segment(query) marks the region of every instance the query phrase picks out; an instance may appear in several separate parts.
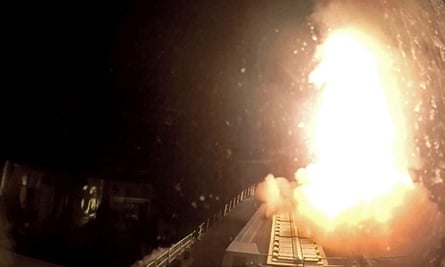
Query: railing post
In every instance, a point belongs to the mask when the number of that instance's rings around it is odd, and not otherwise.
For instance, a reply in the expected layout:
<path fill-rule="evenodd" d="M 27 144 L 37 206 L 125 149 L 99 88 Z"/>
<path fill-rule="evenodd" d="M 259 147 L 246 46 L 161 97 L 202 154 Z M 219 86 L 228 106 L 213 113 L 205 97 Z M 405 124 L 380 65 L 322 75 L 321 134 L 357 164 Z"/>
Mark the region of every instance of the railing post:
<path fill-rule="evenodd" d="M 201 237 L 204 231 L 204 222 L 200 224 L 199 227 L 198 234 L 198 238 L 196 239 L 201 240 Z"/>

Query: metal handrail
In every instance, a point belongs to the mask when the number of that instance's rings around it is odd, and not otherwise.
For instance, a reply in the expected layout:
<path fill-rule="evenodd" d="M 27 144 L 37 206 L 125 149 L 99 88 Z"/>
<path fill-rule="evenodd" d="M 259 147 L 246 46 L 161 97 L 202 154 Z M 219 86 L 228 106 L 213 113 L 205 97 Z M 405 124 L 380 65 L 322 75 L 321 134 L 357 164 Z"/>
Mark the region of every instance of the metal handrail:
<path fill-rule="evenodd" d="M 143 263 L 145 267 L 167 267 L 179 256 L 188 248 L 192 246 L 196 242 L 200 240 L 202 236 L 210 227 L 210 223 L 211 219 L 209 218 L 203 222 L 193 231 L 167 249 L 159 255 L 147 263 Z M 243 190 L 229 202 L 225 204 L 224 209 L 219 211 L 217 214 L 213 215 L 213 225 L 216 221 L 215 218 L 220 218 L 220 215 L 225 216 L 229 212 L 236 206 L 245 200 L 254 195 L 255 185 L 253 185 Z"/>

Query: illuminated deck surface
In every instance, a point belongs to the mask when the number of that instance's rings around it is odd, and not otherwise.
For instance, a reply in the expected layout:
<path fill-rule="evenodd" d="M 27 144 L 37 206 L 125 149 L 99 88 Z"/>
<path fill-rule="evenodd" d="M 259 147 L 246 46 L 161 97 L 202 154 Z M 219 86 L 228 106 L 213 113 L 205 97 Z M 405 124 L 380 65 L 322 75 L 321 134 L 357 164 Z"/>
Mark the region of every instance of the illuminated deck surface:
<path fill-rule="evenodd" d="M 327 266 L 323 249 L 316 244 L 310 239 L 299 236 L 297 227 L 294 225 L 292 215 L 288 214 L 283 214 L 277 215 L 272 218 L 266 218 L 264 215 L 264 206 L 261 206 L 256 212 L 226 249 L 226 255 L 224 259 L 223 266 L 231 266 L 237 261 L 235 258 L 241 259 L 244 258 L 250 263 L 256 263 L 262 266 Z"/>
<path fill-rule="evenodd" d="M 351 267 L 376 266 L 382 267 L 395 266 L 410 266 L 405 260 L 403 264 L 393 264 L 401 262 L 391 259 L 373 260 L 359 263 L 355 255 L 338 255 L 320 248 L 309 239 L 299 236 L 295 236 L 299 229 L 290 223 L 291 219 L 288 215 L 277 216 L 273 219 L 264 217 L 264 206 L 256 208 L 254 200 L 247 200 L 234 209 L 220 221 L 210 228 L 200 241 L 193 246 L 191 253 L 192 261 L 189 266 L 216 266 L 231 267 L 236 266 L 232 258 L 237 257 L 248 259 L 248 263 L 256 262 L 258 266 L 297 266 L 314 267 L 329 266 L 325 259 L 328 258 L 331 266 Z"/>
<path fill-rule="evenodd" d="M 207 233 L 203 235 L 202 240 L 196 243 L 192 248 L 191 252 L 192 262 L 190 266 L 199 267 L 217 266 L 220 267 L 227 247 L 235 238 L 257 209 L 253 200 L 246 200 L 241 203 L 231 211 L 224 217 L 209 229 Z"/>
<path fill-rule="evenodd" d="M 248 253 L 252 254 L 267 255 L 269 247 L 270 236 L 272 224 L 272 219 L 267 219 L 263 216 L 264 212 L 264 206 L 261 206 L 243 228 L 236 237 L 231 244 L 227 247 L 226 251 Z"/>

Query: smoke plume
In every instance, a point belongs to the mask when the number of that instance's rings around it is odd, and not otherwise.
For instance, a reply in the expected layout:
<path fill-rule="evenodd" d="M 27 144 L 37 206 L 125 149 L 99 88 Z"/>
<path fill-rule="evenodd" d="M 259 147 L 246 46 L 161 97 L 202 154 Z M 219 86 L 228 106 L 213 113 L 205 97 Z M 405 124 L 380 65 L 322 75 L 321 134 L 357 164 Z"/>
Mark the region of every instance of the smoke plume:
<path fill-rule="evenodd" d="M 367 52 L 374 55 L 380 81 L 375 83 L 382 86 L 389 109 L 389 115 L 394 125 L 394 131 L 388 130 L 380 137 L 394 133 L 395 137 L 387 142 L 389 150 L 374 157 L 359 158 L 360 149 L 353 148 L 347 156 L 341 155 L 342 145 L 332 146 L 334 153 L 325 153 L 314 159 L 314 163 L 297 171 L 295 181 L 268 175 L 258 187 L 257 198 L 266 204 L 267 215 L 285 211 L 295 211 L 301 234 L 311 236 L 327 249 L 338 255 L 361 255 L 377 257 L 414 255 L 411 264 L 423 264 L 429 261 L 433 252 L 437 250 L 445 231 L 445 221 L 437 203 L 442 203 L 445 192 L 444 178 L 445 118 L 445 10 L 445 4 L 439 0 L 423 1 L 419 0 L 399 1 L 371 1 L 333 0 L 319 2 L 310 18 L 322 43 L 313 58 L 320 65 L 326 53 L 326 40 L 337 34 L 337 40 L 348 41 L 344 36 L 357 37 Z M 316 86 L 321 92 L 331 90 L 330 79 L 337 83 L 343 73 L 333 76 L 328 67 L 323 66 L 323 71 L 331 75 Z M 336 130 L 344 124 L 340 124 L 333 128 L 312 128 L 307 134 L 315 139 L 320 137 L 320 129 Z M 353 80 L 364 73 L 352 73 L 347 84 L 359 88 L 369 86 L 369 82 L 360 85 Z M 322 142 L 315 140 L 311 145 L 324 147 L 340 140 L 326 137 Z M 352 61 L 359 70 L 364 64 L 372 65 L 374 61 Z M 363 150 L 373 150 L 375 145 L 365 146 L 371 139 L 362 139 Z M 331 213 L 321 210 L 323 197 L 328 202 Z M 367 104 L 366 100 L 353 107 L 350 112 Z M 371 116 L 380 110 L 382 106 L 375 106 Z M 333 107 L 343 107 L 351 102 L 343 102 Z M 313 120 L 320 119 L 320 114 L 314 114 Z M 368 194 L 371 190 L 377 190 L 377 194 Z M 344 66 L 333 65 L 341 71 Z M 353 198 L 354 194 L 359 194 L 358 201 Z M 358 91 L 352 90 L 351 98 Z M 330 97 L 339 96 L 336 91 Z M 372 121 L 372 116 L 363 118 Z M 355 68 L 344 68 L 352 72 Z M 386 160 L 389 153 L 394 156 Z M 397 177 L 393 182 L 387 179 Z M 437 194 L 430 194 L 433 188 Z M 340 128 L 338 136 L 343 136 Z M 375 131 L 376 139 L 380 131 Z M 348 181 L 345 176 L 353 177 Z M 350 115 L 346 112 L 337 114 Z M 334 158 L 334 164 L 329 163 Z"/>

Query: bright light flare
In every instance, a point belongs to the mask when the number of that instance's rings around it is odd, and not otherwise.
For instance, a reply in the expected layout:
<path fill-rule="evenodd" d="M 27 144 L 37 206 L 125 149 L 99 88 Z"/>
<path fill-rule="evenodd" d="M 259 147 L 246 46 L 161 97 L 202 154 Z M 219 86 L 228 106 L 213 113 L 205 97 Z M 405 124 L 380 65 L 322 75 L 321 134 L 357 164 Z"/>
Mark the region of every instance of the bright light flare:
<path fill-rule="evenodd" d="M 295 192 L 299 211 L 308 216 L 317 216 L 329 221 L 331 226 L 339 222 L 358 222 L 371 218 L 381 222 L 387 221 L 391 216 L 391 210 L 403 201 L 403 192 L 412 188 L 412 182 L 405 169 L 400 163 L 405 161 L 397 158 L 402 154 L 398 149 L 396 139 L 400 130 L 396 128 L 385 91 L 392 81 L 382 79 L 381 70 L 385 68 L 380 65 L 387 61 L 384 50 L 363 35 L 351 30 L 339 30 L 331 33 L 315 55 L 321 61 L 310 76 L 310 81 L 322 91 L 313 129 L 313 147 L 316 153 L 315 163 L 297 172 L 296 177 L 302 185 Z"/>

